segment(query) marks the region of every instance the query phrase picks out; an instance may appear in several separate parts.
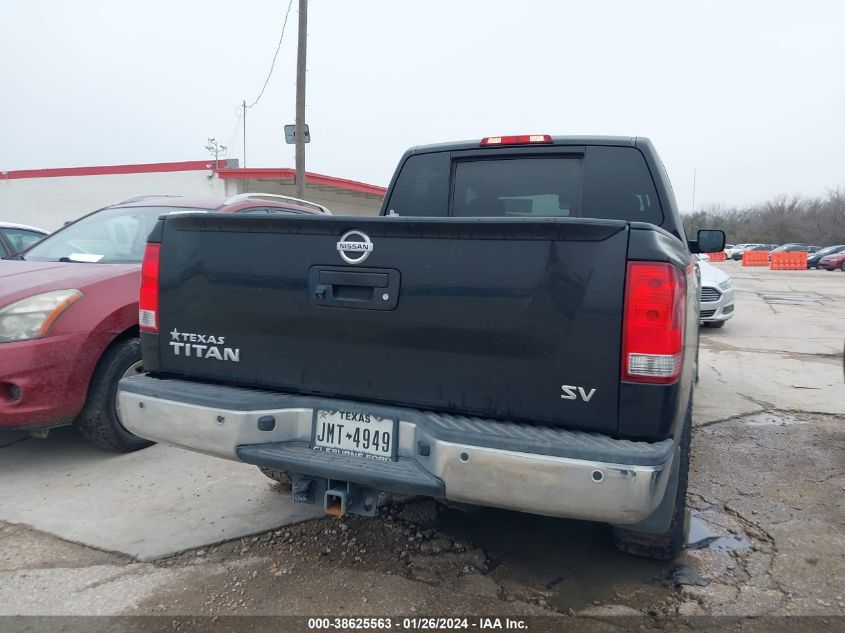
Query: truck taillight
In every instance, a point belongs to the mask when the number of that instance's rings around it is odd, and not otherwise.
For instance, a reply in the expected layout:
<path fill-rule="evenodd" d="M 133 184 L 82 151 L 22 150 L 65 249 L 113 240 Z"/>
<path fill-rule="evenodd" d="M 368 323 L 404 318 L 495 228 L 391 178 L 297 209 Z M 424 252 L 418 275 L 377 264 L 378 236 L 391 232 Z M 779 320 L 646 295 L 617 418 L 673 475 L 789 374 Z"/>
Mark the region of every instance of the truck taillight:
<path fill-rule="evenodd" d="M 675 382 L 679 377 L 683 360 L 684 327 L 685 319 L 685 277 L 679 269 L 667 263 L 647 262 L 628 262 L 623 323 L 622 356 L 622 381 L 667 384 Z"/>
<path fill-rule="evenodd" d="M 547 144 L 552 143 L 552 139 L 550 135 L 541 134 L 543 135 L 523 135 L 486 137 L 482 139 L 480 145 L 482 146 L 528 144 Z"/>
<path fill-rule="evenodd" d="M 160 243 L 148 243 L 145 249 L 141 273 L 141 281 L 139 301 L 139 326 L 142 331 L 155 332 L 159 331 L 158 315 L 159 271 Z"/>

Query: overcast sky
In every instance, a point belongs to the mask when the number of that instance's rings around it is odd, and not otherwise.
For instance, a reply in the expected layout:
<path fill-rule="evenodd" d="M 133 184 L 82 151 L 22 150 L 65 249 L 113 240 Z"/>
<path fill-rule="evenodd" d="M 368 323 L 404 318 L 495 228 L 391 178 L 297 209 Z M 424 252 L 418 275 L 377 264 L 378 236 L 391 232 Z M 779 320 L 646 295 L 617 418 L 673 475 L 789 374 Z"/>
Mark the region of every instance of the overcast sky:
<path fill-rule="evenodd" d="M 691 209 L 693 173 L 697 169 L 696 205 L 753 203 L 784 192 L 816 195 L 845 184 L 845 3 L 840 0 L 695 2 L 499 1 L 487 0 L 312 0 L 309 6 L 307 121 L 313 134 L 306 161 L 309 170 L 386 186 L 401 152 L 411 145 L 511 133 L 646 135 L 654 141 L 669 172 L 682 209 Z M 79 0 L 1 0 L 0 25 L 0 170 L 205 159 L 208 135 L 226 144 L 235 128 L 238 103 L 255 99 L 264 81 L 279 37 L 287 0 L 146 0 L 142 2 Z M 294 166 L 293 147 L 284 144 L 282 125 L 294 122 L 297 4 L 295 0 L 286 34 L 267 92 L 247 116 L 247 166 Z M 243 143 L 239 132 L 229 154 L 243 161 Z"/>

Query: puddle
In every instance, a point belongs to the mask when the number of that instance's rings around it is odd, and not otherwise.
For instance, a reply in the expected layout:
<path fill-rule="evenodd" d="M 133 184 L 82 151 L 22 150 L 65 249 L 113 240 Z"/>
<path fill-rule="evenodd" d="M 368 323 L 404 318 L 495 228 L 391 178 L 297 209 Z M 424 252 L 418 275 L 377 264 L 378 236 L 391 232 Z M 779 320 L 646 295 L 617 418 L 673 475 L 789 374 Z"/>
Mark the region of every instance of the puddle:
<path fill-rule="evenodd" d="M 710 549 L 717 552 L 730 553 L 736 551 L 745 552 L 751 549 L 751 544 L 747 536 L 743 534 L 734 534 L 724 535 L 720 533 L 716 527 L 701 517 L 697 511 L 692 511 L 688 522 L 686 544 L 686 550 Z"/>
<path fill-rule="evenodd" d="M 708 545 L 721 537 L 714 530 L 712 525 L 698 516 L 697 511 L 692 511 L 689 519 L 687 528 L 686 545 L 686 549 L 699 549 Z"/>
<path fill-rule="evenodd" d="M 795 305 L 819 305 L 830 301 L 829 297 L 816 293 L 805 293 L 784 292 L 780 293 L 758 293 L 763 300 L 770 304 Z"/>

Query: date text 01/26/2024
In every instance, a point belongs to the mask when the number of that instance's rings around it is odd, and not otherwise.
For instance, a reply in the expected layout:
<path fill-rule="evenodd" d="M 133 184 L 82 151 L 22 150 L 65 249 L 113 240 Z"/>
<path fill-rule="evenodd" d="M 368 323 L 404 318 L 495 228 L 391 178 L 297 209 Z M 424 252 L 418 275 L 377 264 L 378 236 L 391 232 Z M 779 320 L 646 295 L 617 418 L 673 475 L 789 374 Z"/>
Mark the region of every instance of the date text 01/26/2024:
<path fill-rule="evenodd" d="M 308 630 L 331 629 L 348 630 L 356 629 L 365 630 L 389 630 L 395 628 L 399 630 L 424 630 L 433 631 L 456 630 L 525 630 L 529 627 L 526 619 L 503 617 L 478 617 L 472 618 L 456 617 L 452 618 L 436 617 L 407 617 L 401 618 L 379 617 L 349 617 L 345 618 L 308 618 Z"/>

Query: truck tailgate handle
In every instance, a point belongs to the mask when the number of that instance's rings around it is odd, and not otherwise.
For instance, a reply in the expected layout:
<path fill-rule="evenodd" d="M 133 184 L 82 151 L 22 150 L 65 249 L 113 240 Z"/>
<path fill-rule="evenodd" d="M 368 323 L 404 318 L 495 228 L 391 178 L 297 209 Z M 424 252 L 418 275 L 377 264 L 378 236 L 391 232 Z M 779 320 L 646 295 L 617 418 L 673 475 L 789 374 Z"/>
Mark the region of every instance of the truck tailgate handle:
<path fill-rule="evenodd" d="M 393 310 L 397 306 L 400 284 L 400 274 L 398 270 L 373 268 L 351 270 L 339 267 L 312 266 L 308 272 L 308 281 L 310 302 L 312 306 L 372 310 Z"/>
<path fill-rule="evenodd" d="M 387 273 L 378 273 L 354 271 L 355 272 L 321 270 L 319 273 L 319 284 L 329 285 L 366 286 L 377 288 L 387 288 L 389 279 Z"/>

